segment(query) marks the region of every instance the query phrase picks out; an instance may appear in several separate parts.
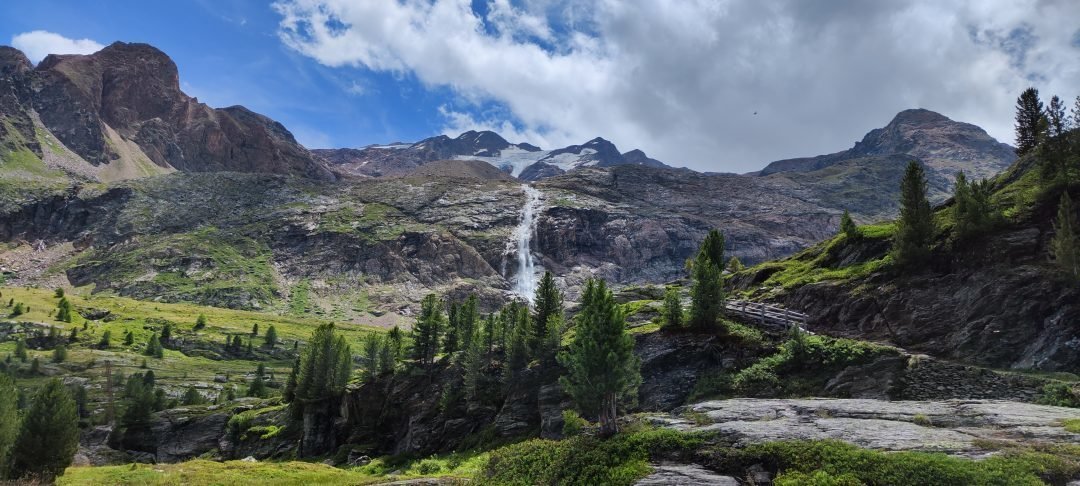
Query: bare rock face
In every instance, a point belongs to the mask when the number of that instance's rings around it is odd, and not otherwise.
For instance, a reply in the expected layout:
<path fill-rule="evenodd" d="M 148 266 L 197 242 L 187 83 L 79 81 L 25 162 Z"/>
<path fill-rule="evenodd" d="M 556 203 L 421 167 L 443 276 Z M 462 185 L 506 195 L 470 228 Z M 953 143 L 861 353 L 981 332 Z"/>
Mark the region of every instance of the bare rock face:
<path fill-rule="evenodd" d="M 194 172 L 217 171 L 262 172 L 297 175 L 322 180 L 334 180 L 335 176 L 322 161 L 303 148 L 281 124 L 239 106 L 215 110 L 180 91 L 178 70 L 170 58 L 152 46 L 117 42 L 96 53 L 88 55 L 49 55 L 32 71 L 7 47 L 0 55 L 0 90 L 5 83 L 25 87 L 16 94 L 22 106 L 36 111 L 45 127 L 67 147 L 95 167 L 122 157 L 147 157 L 156 166 Z M 126 142 L 134 143 L 142 153 L 136 155 L 124 154 Z M 11 111 L 4 102 L 4 115 Z"/>
<path fill-rule="evenodd" d="M 653 473 L 635 483 L 635 486 L 739 486 L 739 482 L 733 477 L 720 475 L 698 465 L 690 464 L 662 464 L 653 466 Z"/>
<path fill-rule="evenodd" d="M 670 418 L 660 417 L 656 421 L 664 426 L 687 431 L 719 433 L 722 440 L 737 446 L 783 440 L 810 440 L 837 439 L 870 449 L 892 451 L 915 450 L 941 452 L 957 455 L 978 455 L 988 452 L 979 445 L 980 440 L 1017 442 L 1074 443 L 1080 439 L 1080 434 L 1068 432 L 1063 428 L 1063 421 L 1080 418 L 1080 410 L 1015 402 L 988 400 L 914 401 L 886 401 L 858 399 L 734 399 L 704 402 L 682 408 L 680 412 L 694 414 L 695 422 L 677 416 Z"/>

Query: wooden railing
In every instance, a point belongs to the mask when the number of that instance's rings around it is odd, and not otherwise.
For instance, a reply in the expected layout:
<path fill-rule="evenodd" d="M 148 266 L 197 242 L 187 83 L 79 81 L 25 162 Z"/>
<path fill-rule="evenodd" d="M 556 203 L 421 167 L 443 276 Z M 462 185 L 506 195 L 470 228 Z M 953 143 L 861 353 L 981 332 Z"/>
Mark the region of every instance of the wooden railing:
<path fill-rule="evenodd" d="M 749 323 L 756 323 L 760 325 L 778 328 L 785 330 L 795 326 L 805 330 L 808 317 L 806 314 L 777 306 L 763 303 L 744 301 L 728 301 L 725 306 L 729 314 L 737 316 Z"/>

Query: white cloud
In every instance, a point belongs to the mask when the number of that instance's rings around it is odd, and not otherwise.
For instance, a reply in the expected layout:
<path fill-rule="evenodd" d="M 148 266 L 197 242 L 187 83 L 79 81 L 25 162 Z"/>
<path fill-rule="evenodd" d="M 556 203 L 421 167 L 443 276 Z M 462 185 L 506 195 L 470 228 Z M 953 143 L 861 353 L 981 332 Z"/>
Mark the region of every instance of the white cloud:
<path fill-rule="evenodd" d="M 466 115 L 461 109 L 441 108 L 449 130 L 508 127 L 513 136 L 547 147 L 581 142 L 600 135 L 626 150 L 638 147 L 664 162 L 705 170 L 751 171 L 774 159 L 830 152 L 846 148 L 871 128 L 882 126 L 900 109 L 919 107 L 935 110 L 955 119 L 979 124 L 1002 141 L 1012 141 L 1012 107 L 1017 94 L 1029 84 L 1070 99 L 1080 93 L 1080 48 L 1073 45 L 1080 5 L 1074 0 L 914 0 L 891 2 L 781 0 L 776 2 L 694 0 L 633 2 L 610 0 L 545 0 L 529 3 L 489 0 L 486 19 L 474 14 L 469 0 L 352 1 L 348 0 L 280 0 L 274 7 L 282 15 L 279 36 L 286 45 L 328 66 L 358 66 L 377 71 L 410 72 L 428 86 L 449 86 L 462 102 L 477 107 L 495 101 L 509 112 L 495 117 Z"/>
<path fill-rule="evenodd" d="M 55 33 L 42 30 L 37 30 L 29 32 L 21 33 L 14 36 L 11 41 L 12 46 L 22 51 L 35 64 L 41 61 L 49 54 L 91 54 L 100 50 L 106 46 L 90 39 L 71 39 Z"/>

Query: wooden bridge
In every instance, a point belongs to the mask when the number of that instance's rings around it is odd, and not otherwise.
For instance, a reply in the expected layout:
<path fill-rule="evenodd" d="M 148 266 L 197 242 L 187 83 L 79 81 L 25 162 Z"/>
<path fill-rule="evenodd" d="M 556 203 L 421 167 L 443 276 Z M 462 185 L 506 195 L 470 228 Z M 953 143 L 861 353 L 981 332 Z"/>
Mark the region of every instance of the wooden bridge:
<path fill-rule="evenodd" d="M 770 304 L 736 300 L 727 302 L 725 306 L 729 315 L 737 316 L 749 323 L 757 323 L 761 326 L 775 328 L 785 331 L 794 326 L 804 330 L 809 315 Z"/>

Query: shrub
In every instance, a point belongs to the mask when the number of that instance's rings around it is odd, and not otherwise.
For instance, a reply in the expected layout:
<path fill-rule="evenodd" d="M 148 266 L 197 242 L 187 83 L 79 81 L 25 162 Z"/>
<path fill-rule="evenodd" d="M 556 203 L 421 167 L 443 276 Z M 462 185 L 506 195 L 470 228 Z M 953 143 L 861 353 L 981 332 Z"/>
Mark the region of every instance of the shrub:
<path fill-rule="evenodd" d="M 565 437 L 573 437 L 579 435 L 588 426 L 588 422 L 583 418 L 574 410 L 563 410 L 562 415 L 564 423 L 562 432 Z"/>
<path fill-rule="evenodd" d="M 417 470 L 419 474 L 426 475 L 431 475 L 439 472 L 442 468 L 441 464 L 435 460 L 431 459 L 425 459 L 420 462 L 417 466 Z"/>
<path fill-rule="evenodd" d="M 916 414 L 913 418 L 913 423 L 921 426 L 928 427 L 932 427 L 933 424 L 929 417 L 923 414 Z"/>
<path fill-rule="evenodd" d="M 819 470 L 811 474 L 800 472 L 794 472 L 782 474 L 777 477 L 773 484 L 776 486 L 861 486 L 864 484 L 856 478 L 853 474 L 846 474 L 834 475 L 827 472 Z"/>
<path fill-rule="evenodd" d="M 1080 392 L 1071 385 L 1064 383 L 1051 383 L 1044 386 L 1041 393 L 1036 400 L 1038 404 L 1077 408 L 1080 408 Z"/>

